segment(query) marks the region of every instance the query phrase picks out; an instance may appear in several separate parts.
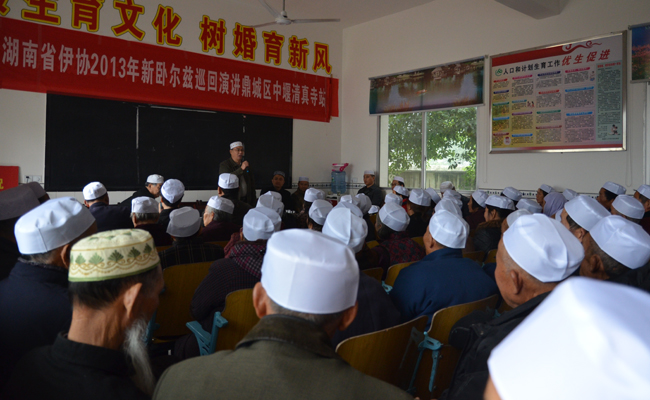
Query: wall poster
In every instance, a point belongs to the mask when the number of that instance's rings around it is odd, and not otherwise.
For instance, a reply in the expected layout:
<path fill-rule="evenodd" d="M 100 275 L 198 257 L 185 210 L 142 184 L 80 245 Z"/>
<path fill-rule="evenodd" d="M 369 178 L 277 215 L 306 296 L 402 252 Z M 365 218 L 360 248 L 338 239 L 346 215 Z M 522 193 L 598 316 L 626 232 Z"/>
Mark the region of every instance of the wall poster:
<path fill-rule="evenodd" d="M 584 40 L 494 56 L 491 58 L 490 81 L 491 131 L 491 153 L 533 151 L 600 151 L 625 150 L 626 137 L 625 126 L 626 72 L 626 31 Z"/>
<path fill-rule="evenodd" d="M 631 32 L 631 40 L 632 44 L 631 53 L 631 82 L 646 82 L 650 81 L 650 23 L 640 25 L 632 26 L 629 28 Z"/>

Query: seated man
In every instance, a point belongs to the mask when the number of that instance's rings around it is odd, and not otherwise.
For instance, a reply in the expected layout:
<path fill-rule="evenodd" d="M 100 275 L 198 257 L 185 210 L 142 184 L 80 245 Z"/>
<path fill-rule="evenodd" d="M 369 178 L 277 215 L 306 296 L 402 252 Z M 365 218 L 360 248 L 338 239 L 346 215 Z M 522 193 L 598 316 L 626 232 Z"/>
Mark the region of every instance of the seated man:
<path fill-rule="evenodd" d="M 400 313 L 403 323 L 423 315 L 427 315 L 429 324 L 434 313 L 441 309 L 455 305 L 484 299 L 498 292 L 497 286 L 476 262 L 463 257 L 462 252 L 469 233 L 469 226 L 460 216 L 446 211 L 439 211 L 432 216 L 423 239 L 427 256 L 420 261 L 400 271 L 393 288 L 390 292 L 390 296 Z"/>
<path fill-rule="evenodd" d="M 611 215 L 618 215 L 637 224 L 639 224 L 645 212 L 642 203 L 635 199 L 631 196 L 625 195 L 618 195 L 612 204 L 611 209 Z"/>
<path fill-rule="evenodd" d="M 313 202 L 309 210 L 307 225 L 308 229 L 317 231 L 321 232 L 327 216 L 331 211 L 333 207 L 331 203 L 325 200 L 318 199 Z"/>
<path fill-rule="evenodd" d="M 228 173 L 224 173 L 219 176 L 218 185 L 218 196 L 229 200 L 234 204 L 233 218 L 232 222 L 241 226 L 243 222 L 243 218 L 247 213 L 253 207 L 247 203 L 239 200 L 239 179 L 236 175 Z"/>
<path fill-rule="evenodd" d="M 313 188 L 308 188 L 305 192 L 303 199 L 303 207 L 297 216 L 296 216 L 298 228 L 308 228 L 309 213 L 312 205 L 316 200 L 324 200 L 325 197 L 323 192 L 317 189 Z"/>
<path fill-rule="evenodd" d="M 609 280 L 626 274 L 630 271 L 645 266 L 650 260 L 650 236 L 637 224 L 618 216 L 608 216 L 600 220 L 583 240 L 585 252 L 585 257 L 581 264 L 580 275 L 602 280 Z"/>
<path fill-rule="evenodd" d="M 393 189 L 394 191 L 395 186 L 400 186 L 404 187 L 405 185 L 404 178 L 400 176 L 394 176 L 394 177 L 391 183 L 391 189 Z"/>
<path fill-rule="evenodd" d="M 233 233 L 239 232 L 241 226 L 232 222 L 234 209 L 234 203 L 226 198 L 216 196 L 212 196 L 209 200 L 203 214 L 203 223 L 204 227 L 200 236 L 205 242 L 222 241 L 228 241 Z"/>
<path fill-rule="evenodd" d="M 109 205 L 109 197 L 106 188 L 99 182 L 92 182 L 84 187 L 83 191 L 84 203 L 89 209 L 97 223 L 97 232 L 118 229 L 129 229 L 134 226 L 131 219 L 129 209 L 122 207 L 113 205 Z"/>
<path fill-rule="evenodd" d="M 414 241 L 409 237 L 409 233 L 406 230 L 410 220 L 409 216 L 403 208 L 393 203 L 387 203 L 380 209 L 376 223 L 376 235 L 380 244 L 372 249 L 373 251 L 386 254 L 378 254 L 382 257 L 388 254 L 390 266 L 401 263 L 417 261 L 421 260 L 425 255 L 424 250 Z"/>
<path fill-rule="evenodd" d="M 576 236 L 581 243 L 589 231 L 603 218 L 611 214 L 596 200 L 588 196 L 578 196 L 565 204 L 564 209 L 559 213 L 561 217 L 560 222 Z"/>
<path fill-rule="evenodd" d="M 650 308 L 650 295 L 638 290 L 620 285 L 581 278 L 573 278 L 560 285 L 531 315 L 493 350 L 488 362 L 490 376 L 483 399 L 488 400 L 502 399 L 506 400 L 525 399 L 535 400 L 614 399 L 645 399 L 650 387 L 650 375 L 646 373 L 650 364 L 650 320 L 641 315 Z"/>
<path fill-rule="evenodd" d="M 149 320 L 158 306 L 158 296 L 163 287 L 163 279 L 159 261 L 151 235 L 141 230 L 132 229 L 103 232 L 77 242 L 70 253 L 69 288 L 72 304 L 72 324 L 57 335 L 53 344 L 33 350 L 19 362 L 4 392 L 3 399 L 149 399 L 155 384 L 145 344 L 143 340 Z"/>
<path fill-rule="evenodd" d="M 69 328 L 72 315 L 68 293 L 68 273 L 70 248 L 77 240 L 95 233 L 97 229 L 95 221 L 90 211 L 72 197 L 51 200 L 35 208 L 21 217 L 15 225 L 16 238 L 21 255 L 8 278 L 0 282 L 0 328 L 0 388 L 9 377 L 16 362 L 31 349 L 52 344 L 58 333 Z"/>
<path fill-rule="evenodd" d="M 330 343 L 331 338 L 336 331 L 346 329 L 353 321 L 357 313 L 357 294 L 359 271 L 352 251 L 337 240 L 316 232 L 302 229 L 294 229 L 276 233 L 269 239 L 262 267 L 261 282 L 256 284 L 253 293 L 253 303 L 260 321 L 232 351 L 221 351 L 209 356 L 199 357 L 184 361 L 167 369 L 161 378 L 154 394 L 154 399 L 213 399 L 216 393 L 223 398 L 274 398 L 288 400 L 310 398 L 348 399 L 371 398 L 394 399 L 410 399 L 408 394 L 391 385 L 361 373 L 342 360 L 335 352 Z"/>
<path fill-rule="evenodd" d="M 291 196 L 294 206 L 294 211 L 299 214 L 303 209 L 304 198 L 306 191 L 309 187 L 309 177 L 300 176 L 298 182 L 296 190 Z"/>
<path fill-rule="evenodd" d="M 162 209 L 160 212 L 159 223 L 166 231 L 170 220 L 170 214 L 175 210 L 179 208 L 184 196 L 185 187 L 181 181 L 176 179 L 169 179 L 161 186 L 161 201 L 160 206 Z"/>
<path fill-rule="evenodd" d="M 557 285 L 578 269 L 584 256 L 583 246 L 576 237 L 557 221 L 540 214 L 520 216 L 503 235 L 498 247 L 497 264 L 495 275 L 497 285 L 504 300 L 513 309 L 496 318 L 493 311 L 488 312 L 478 311 L 460 319 L 450 333 L 450 344 L 463 349 L 449 388 L 439 399 L 482 399 L 488 376 L 487 360 L 493 348 L 497 345 L 538 306 Z"/>
<path fill-rule="evenodd" d="M 636 192 L 634 193 L 634 197 L 641 202 L 644 208 L 644 214 L 640 224 L 646 232 L 650 233 L 650 185 L 644 185 L 646 184 L 640 186 Z"/>
<path fill-rule="evenodd" d="M 284 188 L 286 174 L 282 171 L 274 171 L 272 179 L 272 186 L 262 191 L 261 194 L 264 194 L 268 192 L 275 192 L 281 194 L 281 200 L 284 205 L 284 209 L 289 210 L 293 210 L 295 206 L 292 199 L 291 193 Z"/>
<path fill-rule="evenodd" d="M 160 214 L 159 213 L 159 207 L 157 202 L 151 198 L 142 196 L 144 197 L 138 197 L 132 200 L 131 211 L 131 216 L 134 228 L 144 230 L 150 233 L 154 240 L 155 246 L 168 246 L 172 244 L 172 237 L 167 233 L 165 228 L 158 224 Z"/>
<path fill-rule="evenodd" d="M 147 197 L 153 199 L 159 198 L 161 192 L 161 188 L 165 181 L 163 176 L 155 174 L 148 176 L 144 187 L 139 189 L 133 193 L 130 197 L 117 204 L 124 207 L 131 207 L 133 199 L 140 197 Z"/>
<path fill-rule="evenodd" d="M 607 181 L 600 190 L 597 199 L 599 203 L 604 206 L 607 210 L 611 212 L 611 205 L 618 195 L 625 194 L 626 190 L 624 186 L 610 181 Z"/>
<path fill-rule="evenodd" d="M 279 231 L 281 222 L 278 216 L 266 210 L 257 208 L 249 211 L 244 218 L 244 224 L 238 241 L 234 244 L 227 257 L 215 261 L 210 267 L 208 274 L 195 291 L 191 304 L 191 315 L 198 321 L 207 332 L 211 331 L 215 312 L 224 310 L 226 295 L 238 290 L 252 288 L 260 281 L 262 261 L 266 248 L 267 241 L 275 231 Z M 194 334 L 189 334 L 177 340 L 174 349 L 174 355 L 182 359 L 196 357 L 200 354 L 197 340 Z"/>
<path fill-rule="evenodd" d="M 373 205 L 381 207 L 384 202 L 384 193 L 382 189 L 375 183 L 375 170 L 365 170 L 363 177 L 364 183 L 366 186 L 358 190 L 358 194 L 364 194 L 369 197 Z"/>
<path fill-rule="evenodd" d="M 20 255 L 14 233 L 14 228 L 17 221 L 20 217 L 40 204 L 34 192 L 24 185 L 5 190 L 0 192 L 0 280 L 6 278 L 10 273 Z"/>
<path fill-rule="evenodd" d="M 170 215 L 170 222 L 166 232 L 172 237 L 173 241 L 171 248 L 159 252 L 160 262 L 163 269 L 176 265 L 213 261 L 220 259 L 224 257 L 224 249 L 218 245 L 206 243 L 200 238 L 201 224 L 201 220 L 198 210 L 188 207 L 184 207 L 173 211 Z"/>

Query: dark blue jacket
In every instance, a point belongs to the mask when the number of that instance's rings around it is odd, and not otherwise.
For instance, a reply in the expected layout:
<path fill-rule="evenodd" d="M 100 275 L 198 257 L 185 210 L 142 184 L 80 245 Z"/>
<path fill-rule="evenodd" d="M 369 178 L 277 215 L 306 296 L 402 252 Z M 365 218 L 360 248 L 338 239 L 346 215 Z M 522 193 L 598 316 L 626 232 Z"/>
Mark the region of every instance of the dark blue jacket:
<path fill-rule="evenodd" d="M 39 347 L 52 344 L 59 332 L 68 330 L 71 322 L 72 310 L 68 294 L 68 275 L 66 270 L 53 266 L 40 266 L 17 261 L 8 278 L 0 282 L 0 387 L 4 384 L 15 364 L 22 356 L 30 350 Z"/>
<path fill-rule="evenodd" d="M 483 299 L 499 292 L 495 283 L 481 268 L 475 261 L 463 258 L 461 249 L 444 248 L 431 253 L 418 262 L 411 265 L 400 272 L 390 293 L 391 298 L 400 313 L 403 321 L 408 321 L 423 315 L 429 316 L 429 324 L 434 313 L 439 310 L 451 306 Z"/>
<path fill-rule="evenodd" d="M 98 232 L 119 229 L 133 229 L 134 227 L 130 215 L 130 210 L 124 207 L 106 204 L 101 202 L 93 203 L 89 208 L 90 212 L 94 217 L 97 223 L 97 228 Z"/>

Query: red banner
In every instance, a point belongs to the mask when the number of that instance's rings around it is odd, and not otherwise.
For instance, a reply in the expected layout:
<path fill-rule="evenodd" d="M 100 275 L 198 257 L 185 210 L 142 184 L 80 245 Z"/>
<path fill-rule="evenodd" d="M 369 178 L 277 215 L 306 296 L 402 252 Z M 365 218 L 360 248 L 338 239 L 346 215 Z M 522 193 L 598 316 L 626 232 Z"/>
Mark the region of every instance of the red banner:
<path fill-rule="evenodd" d="M 265 115 L 328 122 L 332 116 L 338 116 L 338 79 L 325 77 L 251 63 L 195 53 L 60 28 L 0 17 L 0 40 L 2 40 L 0 70 L 0 88 L 81 96 L 154 104 Z"/>
<path fill-rule="evenodd" d="M 19 180 L 19 166 L 0 166 L 0 191 L 13 188 L 18 186 Z"/>

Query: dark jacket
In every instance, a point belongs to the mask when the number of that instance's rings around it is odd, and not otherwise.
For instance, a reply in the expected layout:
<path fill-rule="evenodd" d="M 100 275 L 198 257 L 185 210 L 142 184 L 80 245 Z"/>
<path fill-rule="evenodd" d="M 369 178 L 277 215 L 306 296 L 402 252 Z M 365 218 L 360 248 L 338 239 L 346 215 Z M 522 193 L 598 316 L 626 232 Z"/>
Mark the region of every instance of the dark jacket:
<path fill-rule="evenodd" d="M 150 398 L 137 388 L 130 377 L 133 373 L 133 366 L 127 361 L 123 352 L 68 340 L 66 335 L 58 334 L 53 345 L 39 348 L 30 352 L 19 362 L 2 398 L 7 400 L 40 399 L 83 400 L 89 399 L 106 400 L 122 399 L 129 400 L 145 400 Z"/>
<path fill-rule="evenodd" d="M 144 230 L 151 234 L 153 239 L 156 246 L 168 246 L 172 244 L 172 240 L 171 236 L 167 233 L 165 228 L 157 223 L 151 224 L 140 224 L 134 228 Z"/>
<path fill-rule="evenodd" d="M 493 319 L 494 312 L 476 311 L 459 320 L 452 329 L 449 340 L 452 345 L 463 350 L 454 373 L 449 389 L 443 393 L 439 400 L 452 399 L 482 400 L 489 373 L 487 363 L 492 350 L 530 314 L 546 297 L 551 292 L 547 292 L 538 296 L 498 317 Z"/>
<path fill-rule="evenodd" d="M 229 241 L 233 233 L 239 233 L 241 226 L 229 221 L 217 221 L 213 220 L 210 224 L 203 228 L 200 235 L 204 242 Z"/>
<path fill-rule="evenodd" d="M 639 268 L 629 271 L 625 274 L 621 276 L 611 279 L 611 281 L 635 287 L 645 291 L 650 292 L 650 263 Z"/>
<path fill-rule="evenodd" d="M 337 355 L 331 345 L 330 339 L 323 329 L 303 319 L 276 314 L 263 317 L 238 345 L 235 351 L 221 351 L 209 356 L 192 358 L 168 368 L 160 378 L 153 399 L 212 399 L 216 396 L 225 399 L 246 398 L 262 400 L 267 399 L 299 400 L 306 399 L 411 399 L 409 395 L 394 386 L 363 374 L 350 366 Z"/>
<path fill-rule="evenodd" d="M 59 332 L 68 330 L 71 322 L 72 310 L 68 294 L 68 277 L 67 270 L 54 266 L 46 266 L 29 263 L 20 259 L 13 268 L 10 275 L 7 279 L 0 281 L 0 387 L 9 376 L 16 362 L 31 349 L 52 344 Z"/>
<path fill-rule="evenodd" d="M 118 229 L 133 229 L 133 223 L 130 216 L 130 210 L 120 206 L 110 205 L 101 202 L 97 202 L 90 205 L 89 209 L 96 221 L 97 225 L 97 231 L 100 232 Z"/>
<path fill-rule="evenodd" d="M 425 233 L 428 226 L 429 221 L 424 219 L 418 214 L 413 214 L 410 218 L 409 224 L 406 229 L 406 230 L 411 238 L 416 237 L 423 237 Z"/>
<path fill-rule="evenodd" d="M 363 218 L 367 225 L 368 232 L 365 241 L 367 242 L 376 240 L 376 230 L 374 225 L 370 219 L 369 215 L 364 213 Z"/>
<path fill-rule="evenodd" d="M 155 196 L 145 187 L 140 189 L 139 189 L 133 193 L 130 197 L 119 203 L 117 204 L 120 206 L 128 208 L 129 212 L 131 211 L 132 205 L 132 200 L 139 197 L 148 197 L 155 200 Z"/>
<path fill-rule="evenodd" d="M 641 227 L 648 233 L 650 234 L 650 210 L 649 212 L 645 212 L 643 217 L 640 222 Z"/>
<path fill-rule="evenodd" d="M 498 244 L 501 238 L 501 226 L 502 220 L 500 219 L 499 219 L 481 223 L 477 228 L 474 235 L 473 240 L 475 251 L 482 251 L 487 253 L 491 250 L 498 248 Z"/>
<path fill-rule="evenodd" d="M 174 265 L 195 263 L 213 261 L 220 259 L 224 257 L 224 251 L 222 247 L 209 243 L 205 243 L 198 237 L 191 238 L 178 238 L 173 243 L 171 247 L 158 253 L 163 270 Z"/>
<path fill-rule="evenodd" d="M 485 222 L 484 214 L 484 210 L 480 210 L 472 213 L 469 213 L 465 218 L 466 222 L 469 224 L 470 232 L 471 232 L 475 231 L 480 224 L 484 222 Z"/>
<path fill-rule="evenodd" d="M 242 226 L 243 224 L 243 219 L 247 212 L 251 209 L 255 207 L 255 205 L 252 206 L 247 203 L 231 197 L 224 196 L 224 198 L 228 199 L 232 201 L 234 205 L 234 209 L 233 213 L 232 222 L 237 225 Z"/>
<path fill-rule="evenodd" d="M 283 188 L 278 191 L 274 187 L 270 187 L 265 189 L 261 191 L 261 195 L 266 193 L 269 192 L 274 192 L 279 193 L 282 197 L 282 201 L 284 205 L 284 210 L 294 210 L 295 205 L 290 192 Z"/>
<path fill-rule="evenodd" d="M 371 185 L 373 186 L 368 187 L 364 187 L 358 190 L 358 194 L 364 194 L 369 197 L 373 205 L 380 206 L 383 204 L 385 195 L 383 190 L 376 184 Z"/>
<path fill-rule="evenodd" d="M 163 209 L 160 213 L 159 217 L 158 224 L 163 227 L 164 231 L 166 232 L 168 225 L 170 221 L 170 213 L 176 209 Z"/>
<path fill-rule="evenodd" d="M 293 209 L 296 213 L 300 213 L 303 209 L 304 205 L 304 198 L 305 192 L 297 189 L 294 193 L 291 194 L 291 198 L 294 206 Z"/>
<path fill-rule="evenodd" d="M 477 263 L 469 259 L 463 258 L 461 249 L 444 248 L 430 253 L 421 261 L 411 265 L 400 272 L 390 293 L 391 298 L 402 316 L 402 322 L 409 321 L 423 315 L 427 316 L 430 324 L 433 314 L 437 311 L 444 308 L 483 299 L 497 293 L 498 289 L 494 281 L 489 278 Z"/>
<path fill-rule="evenodd" d="M 237 164 L 232 158 L 229 158 L 220 163 L 219 170 L 219 174 L 228 173 L 234 174 L 239 178 L 240 184 L 239 199 L 246 203 L 252 207 L 255 207 L 257 199 L 255 188 L 255 181 L 253 175 L 250 171 L 243 171 L 241 168 L 241 164 Z M 245 191 L 243 190 L 245 185 Z"/>
<path fill-rule="evenodd" d="M 0 237 L 0 281 L 5 278 L 9 276 L 10 272 L 16 263 L 17 260 L 20 255 L 17 244 L 6 239 Z"/>

